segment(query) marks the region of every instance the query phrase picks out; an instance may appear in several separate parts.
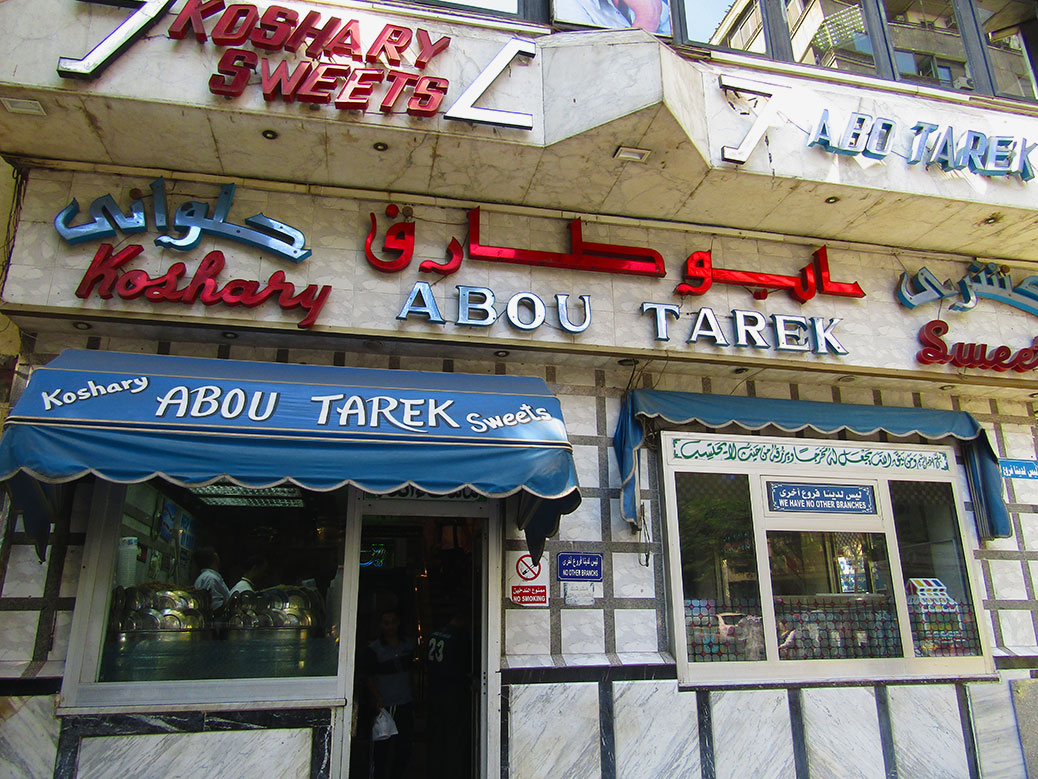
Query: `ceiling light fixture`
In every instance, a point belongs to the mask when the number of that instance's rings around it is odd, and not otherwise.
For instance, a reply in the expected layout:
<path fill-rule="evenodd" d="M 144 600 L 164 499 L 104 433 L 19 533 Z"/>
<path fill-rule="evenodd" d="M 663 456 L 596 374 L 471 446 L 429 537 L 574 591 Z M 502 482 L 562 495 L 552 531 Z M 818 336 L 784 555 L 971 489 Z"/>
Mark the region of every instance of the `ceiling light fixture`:
<path fill-rule="evenodd" d="M 622 358 L 617 361 L 620 366 L 629 367 L 636 366 L 639 361 L 635 358 Z"/>
<path fill-rule="evenodd" d="M 73 328 L 84 331 L 92 329 L 92 325 L 90 323 L 83 321 L 77 321 L 73 323 Z"/>
<path fill-rule="evenodd" d="M 221 333 L 222 337 L 229 340 L 233 340 L 238 338 L 239 336 L 238 334 L 232 331 L 225 331 Z"/>
<path fill-rule="evenodd" d="M 16 114 L 46 116 L 46 112 L 42 105 L 39 101 L 33 99 L 2 97 L 0 101 L 8 112 Z"/>
<path fill-rule="evenodd" d="M 839 202 L 840 198 L 836 196 L 830 196 L 825 198 L 824 202 L 828 204 L 833 204 Z"/>
<path fill-rule="evenodd" d="M 983 223 L 990 225 L 998 223 L 1002 218 L 1002 214 L 994 213 L 988 217 L 983 220 Z"/>
<path fill-rule="evenodd" d="M 510 352 L 507 350 L 500 349 L 502 350 L 497 350 L 493 352 L 494 357 L 503 358 L 509 356 Z"/>
<path fill-rule="evenodd" d="M 268 140 L 274 140 L 279 137 L 279 133 L 272 129 L 266 129 L 261 132 L 262 137 Z"/>
<path fill-rule="evenodd" d="M 651 150 L 633 147 L 619 146 L 614 153 L 613 158 L 621 161 L 642 163 L 646 161 L 651 154 Z"/>
<path fill-rule="evenodd" d="M 855 381 L 856 377 L 847 375 L 837 377 L 836 382 L 839 383 L 849 383 Z"/>
<path fill-rule="evenodd" d="M 742 375 L 749 372 L 749 368 L 745 367 L 738 367 L 733 369 L 733 374 L 738 375 Z"/>
<path fill-rule="evenodd" d="M 954 385 L 947 384 L 939 386 L 939 390 L 944 391 L 949 391 L 955 388 Z"/>
<path fill-rule="evenodd" d="M 387 143 L 383 142 L 375 142 L 372 147 L 375 151 L 382 152 L 387 151 L 389 147 Z"/>

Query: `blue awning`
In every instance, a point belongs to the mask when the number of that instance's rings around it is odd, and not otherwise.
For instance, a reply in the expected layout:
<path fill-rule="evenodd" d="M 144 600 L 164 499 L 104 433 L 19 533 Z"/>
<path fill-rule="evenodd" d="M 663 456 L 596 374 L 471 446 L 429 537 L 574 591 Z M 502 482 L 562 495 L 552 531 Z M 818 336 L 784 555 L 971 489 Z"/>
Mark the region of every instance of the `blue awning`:
<path fill-rule="evenodd" d="M 290 482 L 310 490 L 326 491 L 350 484 L 370 493 L 383 494 L 411 485 L 431 494 L 445 495 L 467 488 L 492 499 L 520 494 L 518 514 L 532 552 L 539 556 L 545 537 L 556 532 L 560 515 L 574 510 L 580 502 L 576 473 L 559 403 L 542 380 L 536 378 L 362 369 L 70 350 L 33 372 L 28 386 L 7 419 L 0 447 L 0 480 L 22 472 L 48 483 L 66 482 L 91 473 L 115 483 L 133 483 L 156 477 L 187 487 L 227 480 L 247 487 L 264 487 Z"/>
<path fill-rule="evenodd" d="M 635 453 L 642 446 L 645 436 L 641 420 L 657 418 L 673 424 L 697 423 L 716 428 L 734 424 L 755 431 L 771 424 L 788 433 L 810 428 L 822 433 L 845 431 L 866 435 L 882 431 L 894 436 L 919 435 L 933 440 L 950 436 L 964 441 L 963 451 L 969 478 L 978 530 L 982 537 L 1009 537 L 1012 533 L 1010 519 L 1003 500 L 1002 480 L 997 457 L 982 426 L 969 413 L 915 408 L 864 406 L 847 404 L 724 396 L 652 390 L 634 390 L 624 399 L 614 443 L 622 477 L 623 491 L 621 504 L 623 516 L 633 522 L 637 502 L 634 491 Z"/>

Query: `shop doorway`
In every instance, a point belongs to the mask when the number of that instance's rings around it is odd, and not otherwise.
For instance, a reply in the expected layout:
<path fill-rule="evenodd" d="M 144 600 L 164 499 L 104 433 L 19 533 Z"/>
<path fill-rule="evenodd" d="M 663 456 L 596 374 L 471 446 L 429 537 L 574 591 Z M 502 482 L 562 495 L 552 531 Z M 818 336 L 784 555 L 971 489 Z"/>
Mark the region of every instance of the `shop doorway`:
<path fill-rule="evenodd" d="M 366 506 L 360 530 L 352 691 L 352 717 L 348 769 L 349 779 L 366 779 L 370 776 L 415 779 L 464 779 L 481 776 L 485 733 L 486 657 L 486 557 L 488 524 L 485 516 L 369 513 Z M 380 708 L 392 714 L 398 734 L 378 742 L 371 737 L 374 721 Z"/>

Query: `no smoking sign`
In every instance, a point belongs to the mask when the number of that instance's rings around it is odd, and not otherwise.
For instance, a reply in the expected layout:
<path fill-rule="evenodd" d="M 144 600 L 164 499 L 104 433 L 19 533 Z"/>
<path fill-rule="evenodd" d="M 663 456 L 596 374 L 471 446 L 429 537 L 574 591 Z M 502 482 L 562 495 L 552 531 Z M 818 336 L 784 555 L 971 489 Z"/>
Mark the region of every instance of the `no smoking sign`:
<path fill-rule="evenodd" d="M 547 555 L 535 564 L 529 552 L 508 552 L 508 580 L 506 590 L 507 596 L 514 604 L 525 607 L 544 607 L 548 606 L 549 565 Z"/>

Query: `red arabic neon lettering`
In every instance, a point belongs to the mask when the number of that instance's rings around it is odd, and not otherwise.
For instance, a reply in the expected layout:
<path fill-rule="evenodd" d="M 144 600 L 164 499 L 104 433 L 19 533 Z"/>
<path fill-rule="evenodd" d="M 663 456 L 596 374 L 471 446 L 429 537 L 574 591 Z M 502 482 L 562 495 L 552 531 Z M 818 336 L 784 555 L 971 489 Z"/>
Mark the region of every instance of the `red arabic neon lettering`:
<path fill-rule="evenodd" d="M 93 293 L 105 301 L 115 296 L 128 301 L 142 297 L 155 302 L 168 302 L 192 305 L 197 301 L 207 306 L 220 305 L 253 308 L 275 298 L 283 310 L 303 309 L 307 314 L 297 325 L 304 330 L 314 325 L 331 291 L 331 286 L 309 285 L 297 294 L 295 284 L 286 280 L 284 272 L 279 270 L 272 273 L 264 287 L 256 280 L 232 279 L 221 286 L 219 276 L 227 264 L 221 251 L 212 251 L 205 255 L 189 282 L 184 286 L 180 286 L 188 270 L 183 262 L 176 262 L 161 276 L 153 277 L 141 269 L 122 269 L 143 252 L 143 245 L 131 245 L 114 254 L 112 244 L 100 245 L 75 294 L 85 300 Z"/>
<path fill-rule="evenodd" d="M 622 274 L 661 277 L 666 275 L 665 263 L 659 252 L 645 248 L 583 241 L 581 218 L 569 222 L 571 249 L 569 253 L 563 253 L 485 245 L 480 243 L 479 207 L 468 211 L 469 227 L 468 255 L 473 259 L 566 269 Z"/>
<path fill-rule="evenodd" d="M 685 281 L 675 287 L 675 294 L 683 296 L 705 294 L 715 282 L 752 288 L 754 299 L 765 300 L 770 291 L 787 290 L 793 298 L 803 304 L 818 294 L 858 298 L 864 297 L 865 293 L 858 283 L 832 282 L 830 275 L 826 247 L 822 246 L 814 253 L 812 261 L 803 267 L 797 276 L 774 274 L 714 268 L 710 251 L 695 251 L 686 259 Z"/>

